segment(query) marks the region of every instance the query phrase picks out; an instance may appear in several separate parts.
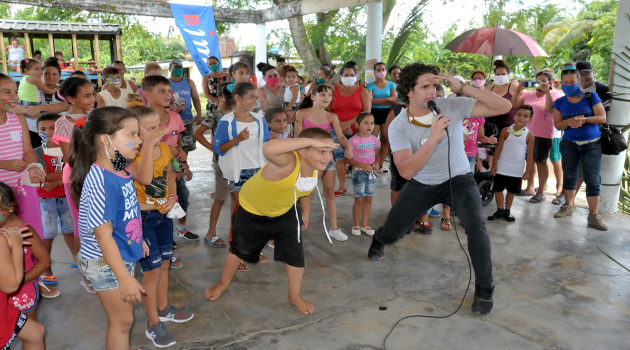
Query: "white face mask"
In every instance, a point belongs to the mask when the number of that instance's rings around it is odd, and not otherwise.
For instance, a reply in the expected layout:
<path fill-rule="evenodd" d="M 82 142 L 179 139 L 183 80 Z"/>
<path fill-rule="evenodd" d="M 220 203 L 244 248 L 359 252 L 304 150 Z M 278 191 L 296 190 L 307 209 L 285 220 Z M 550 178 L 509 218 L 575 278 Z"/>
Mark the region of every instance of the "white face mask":
<path fill-rule="evenodd" d="M 432 125 L 435 115 L 431 112 L 426 115 L 420 117 L 408 115 L 408 116 L 410 122 L 413 120 L 424 125 Z"/>
<path fill-rule="evenodd" d="M 349 87 L 353 86 L 356 82 L 357 81 L 357 77 L 341 77 L 340 80 L 342 84 L 348 87 Z"/>
<path fill-rule="evenodd" d="M 495 75 L 494 77 L 494 81 L 496 85 L 505 85 L 509 83 L 509 75 Z"/>
<path fill-rule="evenodd" d="M 317 171 L 315 170 L 313 175 L 315 176 L 311 177 L 301 177 L 301 172 L 299 175 L 296 181 L 295 186 L 298 191 L 303 192 L 307 192 L 311 191 L 316 187 L 318 182 Z"/>
<path fill-rule="evenodd" d="M 45 151 L 43 153 L 48 156 L 58 158 L 63 157 L 63 154 L 61 148 L 59 147 L 52 148 L 44 147 L 43 151 Z"/>

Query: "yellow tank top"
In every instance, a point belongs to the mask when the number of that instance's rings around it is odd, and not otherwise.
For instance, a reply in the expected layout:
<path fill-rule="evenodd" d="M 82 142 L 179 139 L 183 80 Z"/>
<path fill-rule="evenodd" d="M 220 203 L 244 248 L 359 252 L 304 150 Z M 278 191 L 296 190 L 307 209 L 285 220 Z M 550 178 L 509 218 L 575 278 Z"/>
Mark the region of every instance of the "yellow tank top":
<path fill-rule="evenodd" d="M 164 143 L 159 144 L 161 154 L 159 158 L 154 160 L 153 167 L 153 179 L 150 185 L 144 186 L 134 180 L 134 184 L 136 188 L 138 202 L 141 203 L 154 204 L 157 199 L 167 199 L 169 193 L 167 174 L 168 167 L 171 166 L 171 162 L 172 156 L 168 146 Z M 141 157 L 141 153 L 138 153 L 135 158 L 135 161 L 140 165 Z"/>
<path fill-rule="evenodd" d="M 307 196 L 313 191 L 301 192 L 295 188 L 295 184 L 300 172 L 300 161 L 297 152 L 293 152 L 296 158 L 296 166 L 293 172 L 283 179 L 276 181 L 270 181 L 265 179 L 262 175 L 264 169 L 269 163 L 265 164 L 254 176 L 245 182 L 239 194 L 240 205 L 249 212 L 256 215 L 270 217 L 278 217 L 286 213 L 292 208 L 295 203 L 295 196 L 299 198 Z M 301 174 L 304 176 L 312 176 L 312 174 Z"/>

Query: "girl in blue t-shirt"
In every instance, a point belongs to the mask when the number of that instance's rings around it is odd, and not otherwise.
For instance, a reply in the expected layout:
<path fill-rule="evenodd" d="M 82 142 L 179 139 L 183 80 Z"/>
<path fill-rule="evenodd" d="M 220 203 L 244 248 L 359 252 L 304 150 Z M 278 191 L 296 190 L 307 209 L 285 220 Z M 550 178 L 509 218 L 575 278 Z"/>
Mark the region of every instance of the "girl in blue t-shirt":
<path fill-rule="evenodd" d="M 577 189 L 578 169 L 582 167 L 589 211 L 587 226 L 603 231 L 607 230 L 607 226 L 603 223 L 598 213 L 600 190 L 600 180 L 602 153 L 601 149 L 599 124 L 606 123 L 606 114 L 600 98 L 596 93 L 592 92 L 587 96 L 579 89 L 580 75 L 573 63 L 566 63 L 561 73 L 562 89 L 566 95 L 553 102 L 554 114 L 554 126 L 559 130 L 565 130 L 560 146 L 563 175 L 563 189 L 566 199 L 566 204 L 553 217 L 558 218 L 572 216 L 574 209 L 574 201 Z"/>
<path fill-rule="evenodd" d="M 141 302 L 141 293 L 146 293 L 133 275 L 135 263 L 148 252 L 148 247 L 143 243 L 140 211 L 131 174 L 125 169 L 130 159 L 134 159 L 140 145 L 138 120 L 134 114 L 122 108 L 116 107 L 104 107 L 93 110 L 89 115 L 82 129 L 74 128 L 71 140 L 71 156 L 69 162 L 73 169 L 71 176 L 71 186 L 72 198 L 79 207 L 79 231 L 81 246 L 78 256 L 78 264 L 81 271 L 92 284 L 106 312 L 108 321 L 107 348 L 129 349 L 129 333 L 133 320 L 133 305 Z"/>
<path fill-rule="evenodd" d="M 371 113 L 374 117 L 374 129 L 372 133 L 374 136 L 378 136 L 382 126 L 386 123 L 387 117 L 391 107 L 396 105 L 398 100 L 396 85 L 394 82 L 386 80 L 387 68 L 384 62 L 377 62 L 374 66 L 375 81 L 366 85 L 366 89 L 372 92 L 372 106 Z M 380 138 L 381 147 L 379 155 L 379 167 L 383 173 L 388 173 L 387 168 L 382 167 L 385 157 L 389 151 L 389 144 L 382 132 Z"/>

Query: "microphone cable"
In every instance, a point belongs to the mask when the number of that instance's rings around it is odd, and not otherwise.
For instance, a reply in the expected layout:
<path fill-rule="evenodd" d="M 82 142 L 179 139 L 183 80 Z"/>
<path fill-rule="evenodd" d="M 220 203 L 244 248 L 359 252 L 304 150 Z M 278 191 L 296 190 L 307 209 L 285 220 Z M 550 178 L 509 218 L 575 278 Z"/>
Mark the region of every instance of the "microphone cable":
<path fill-rule="evenodd" d="M 461 300 L 457 308 L 449 314 L 441 316 L 419 314 L 409 315 L 401 318 L 395 323 L 387 334 L 383 341 L 383 349 L 387 350 L 386 343 L 387 340 L 397 326 L 406 319 L 417 318 L 444 319 L 452 316 L 460 310 L 464 302 L 470 287 L 472 279 L 472 268 L 470 258 L 463 246 L 459 237 L 456 224 L 454 224 L 455 233 L 460 248 L 466 257 L 468 264 L 469 275 L 467 287 Z M 450 137 L 447 126 L 444 130 L 445 130 L 447 137 L 447 150 L 448 154 L 447 156 L 449 179 L 449 185 L 451 201 L 451 206 L 454 203 L 453 196 L 451 166 Z M 435 113 L 436 111 L 431 110 Z"/>

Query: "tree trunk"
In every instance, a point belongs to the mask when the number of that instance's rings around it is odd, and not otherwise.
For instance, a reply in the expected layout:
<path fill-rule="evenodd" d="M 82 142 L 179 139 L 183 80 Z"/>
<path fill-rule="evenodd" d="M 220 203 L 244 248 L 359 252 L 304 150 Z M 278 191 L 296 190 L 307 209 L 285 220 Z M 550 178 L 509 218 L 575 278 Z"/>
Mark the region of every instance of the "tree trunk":
<path fill-rule="evenodd" d="M 288 19 L 292 40 L 305 66 L 306 71 L 310 77 L 316 77 L 318 69 L 321 65 L 321 62 L 318 57 L 315 49 L 311 43 L 306 31 L 302 15 Z M 273 0 L 274 4 L 278 5 L 289 2 L 288 0 Z"/>

